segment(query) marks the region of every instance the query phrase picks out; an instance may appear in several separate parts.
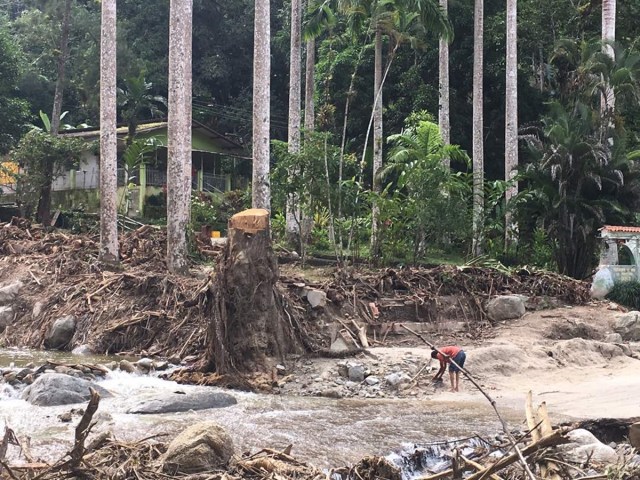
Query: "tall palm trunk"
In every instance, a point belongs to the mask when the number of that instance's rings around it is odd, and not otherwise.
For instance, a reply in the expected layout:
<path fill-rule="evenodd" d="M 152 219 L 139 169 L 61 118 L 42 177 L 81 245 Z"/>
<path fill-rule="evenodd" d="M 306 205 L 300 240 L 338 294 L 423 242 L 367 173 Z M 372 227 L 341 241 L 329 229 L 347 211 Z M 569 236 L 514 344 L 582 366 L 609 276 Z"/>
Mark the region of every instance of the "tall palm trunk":
<path fill-rule="evenodd" d="M 517 175 L 518 163 L 518 110 L 517 69 L 517 0 L 507 0 L 506 39 L 506 77 L 505 120 L 505 180 L 510 181 Z M 516 227 L 513 223 L 512 215 L 508 207 L 505 219 L 505 241 L 506 246 L 517 240 L 516 235 Z M 518 194 L 518 185 L 515 181 L 506 191 L 506 203 Z"/>
<path fill-rule="evenodd" d="M 474 0 L 474 38 L 473 83 L 473 119 L 472 142 L 473 166 L 473 228 L 472 253 L 477 256 L 483 253 L 484 233 L 484 165 L 483 138 L 483 47 L 484 11 L 483 0 Z"/>
<path fill-rule="evenodd" d="M 615 41 L 616 36 L 615 32 L 616 22 L 616 0 L 602 0 L 602 41 L 606 43 L 603 46 L 603 51 L 613 59 L 614 57 L 614 50 L 611 43 Z M 615 106 L 615 99 L 613 89 L 609 86 L 607 86 L 603 100 L 603 110 L 613 110 Z"/>
<path fill-rule="evenodd" d="M 186 235 L 190 214 L 192 147 L 191 141 L 192 115 L 192 30 L 193 0 L 170 0 L 169 64 L 168 117 L 168 159 L 167 182 L 167 265 L 170 272 L 181 274 L 186 273 L 188 268 Z"/>
<path fill-rule="evenodd" d="M 292 0 L 291 5 L 290 73 L 288 131 L 288 151 L 292 154 L 298 154 L 300 150 L 301 101 L 301 19 L 302 13 L 300 0 Z M 295 194 L 291 194 L 287 200 L 286 211 L 286 227 L 287 233 L 291 240 L 295 240 L 299 233 L 300 229 L 300 215 L 299 196 Z M 291 176 L 296 172 L 290 172 Z"/>
<path fill-rule="evenodd" d="M 270 0 L 255 0 L 254 39 L 253 82 L 253 146 L 252 207 L 257 208 L 262 208 L 270 210 L 270 200 L 271 200 L 269 175 L 270 171 L 269 158 L 270 147 L 269 142 L 270 124 Z"/>
<path fill-rule="evenodd" d="M 62 18 L 60 42 L 59 48 L 60 52 L 57 63 L 57 76 L 52 113 L 50 135 L 58 135 L 59 132 L 66 72 L 66 65 L 69 54 L 69 37 L 71 18 L 71 0 L 65 0 L 64 8 Z M 50 221 L 51 199 L 51 191 L 53 179 L 53 162 L 48 162 L 43 166 L 44 176 L 43 184 L 41 186 L 37 211 L 37 219 L 45 225 L 49 225 Z"/>
<path fill-rule="evenodd" d="M 313 131 L 315 128 L 315 100 L 314 102 L 315 88 L 315 38 L 310 38 L 306 43 L 306 54 L 305 77 L 305 106 L 304 127 L 306 131 Z"/>
<path fill-rule="evenodd" d="M 382 86 L 383 77 L 382 64 L 382 32 L 378 27 L 375 33 L 374 86 L 374 112 L 373 135 L 373 178 L 372 183 L 374 195 L 381 193 L 381 184 L 378 172 L 382 168 L 383 160 L 383 109 Z M 375 200 L 372 206 L 371 237 L 371 258 L 375 263 L 380 253 L 379 223 L 379 206 Z"/>
<path fill-rule="evenodd" d="M 116 53 L 117 49 L 116 22 L 116 0 L 102 0 L 100 67 L 100 260 L 108 262 L 118 262 L 117 207 L 116 203 L 117 191 L 117 139 L 116 135 L 117 117 L 117 101 L 116 90 L 117 70 Z"/>
<path fill-rule="evenodd" d="M 450 145 L 450 102 L 449 93 L 450 89 L 449 72 L 449 43 L 447 39 L 441 37 L 439 41 L 439 126 L 440 132 L 444 145 Z M 440 5 L 444 12 L 447 13 L 448 7 L 448 0 L 440 0 Z M 448 167 L 451 160 L 447 157 L 443 160 Z"/>

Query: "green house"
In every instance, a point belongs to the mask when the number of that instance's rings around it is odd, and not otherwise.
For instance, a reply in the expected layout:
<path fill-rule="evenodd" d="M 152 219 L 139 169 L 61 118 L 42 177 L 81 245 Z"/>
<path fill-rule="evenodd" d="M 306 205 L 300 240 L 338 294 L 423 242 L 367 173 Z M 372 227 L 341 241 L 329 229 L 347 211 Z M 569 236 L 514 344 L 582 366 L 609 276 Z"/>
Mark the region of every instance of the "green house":
<path fill-rule="evenodd" d="M 220 193 L 231 190 L 245 188 L 251 173 L 251 162 L 250 153 L 238 142 L 194 120 L 192 127 L 192 188 L 197 191 Z M 143 139 L 155 138 L 158 147 L 150 154 L 145 157 L 145 161 L 140 168 L 130 174 L 127 188 L 128 198 L 128 214 L 132 216 L 143 216 L 147 199 L 152 196 L 161 195 L 166 187 L 168 128 L 167 121 L 152 121 L 139 124 L 136 133 L 136 139 Z M 53 185 L 54 202 L 64 207 L 74 207 L 77 203 L 96 208 L 90 198 L 99 198 L 99 148 L 93 148 L 85 152 L 78 170 L 73 170 L 55 180 Z M 60 134 L 84 139 L 88 142 L 99 142 L 100 128 L 64 130 Z M 118 155 L 120 158 L 126 147 L 128 132 L 127 125 L 117 127 Z M 119 161 L 118 175 L 119 197 L 124 198 L 125 176 L 124 165 Z"/>

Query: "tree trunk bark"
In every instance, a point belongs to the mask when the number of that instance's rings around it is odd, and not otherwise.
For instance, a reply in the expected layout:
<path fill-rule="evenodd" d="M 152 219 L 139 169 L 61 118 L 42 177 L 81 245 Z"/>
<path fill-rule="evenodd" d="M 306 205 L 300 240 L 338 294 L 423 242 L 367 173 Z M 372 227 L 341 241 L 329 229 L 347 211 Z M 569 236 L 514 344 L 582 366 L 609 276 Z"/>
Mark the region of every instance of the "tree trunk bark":
<path fill-rule="evenodd" d="M 381 186 L 378 172 L 382 168 L 383 158 L 383 112 L 382 79 L 383 74 L 382 67 L 382 32 L 377 28 L 375 33 L 374 90 L 374 103 L 373 168 L 373 177 L 372 184 L 374 193 L 378 195 L 381 191 Z M 372 208 L 371 237 L 371 257 L 375 264 L 380 254 L 379 223 L 379 207 L 375 199 Z"/>
<path fill-rule="evenodd" d="M 63 12 L 60 42 L 60 53 L 57 64 L 57 76 L 51 122 L 51 135 L 58 135 L 60 123 L 64 90 L 66 64 L 69 53 L 69 40 L 71 5 L 71 0 L 65 0 L 65 4 Z M 43 167 L 44 177 L 44 181 L 41 187 L 38 204 L 36 217 L 44 226 L 49 226 L 51 218 L 51 192 L 54 170 L 54 166 L 51 162 L 47 162 Z"/>
<path fill-rule="evenodd" d="M 298 154 L 300 150 L 301 101 L 301 22 L 302 10 L 300 0 L 291 0 L 291 33 L 290 56 L 290 76 L 288 132 L 288 151 L 292 154 Z M 286 211 L 286 231 L 291 243 L 296 244 L 300 233 L 300 214 L 299 195 L 291 194 L 287 200 Z M 292 170 L 289 175 L 295 175 L 298 173 Z"/>
<path fill-rule="evenodd" d="M 187 250 L 187 229 L 190 217 L 191 177 L 191 167 L 192 89 L 192 28 L 193 0 L 170 0 L 170 16 L 168 114 L 168 160 L 167 183 L 167 267 L 171 273 L 184 274 L 188 271 Z"/>
<path fill-rule="evenodd" d="M 611 43 L 615 41 L 616 36 L 615 32 L 616 24 L 616 0 L 602 0 L 602 31 L 603 51 L 614 60 L 614 50 Z M 603 96 L 603 110 L 613 110 L 615 107 L 615 99 L 613 89 L 608 85 Z"/>
<path fill-rule="evenodd" d="M 210 320 L 207 339 L 208 345 L 204 370 L 224 374 L 236 371 L 243 372 L 265 371 L 283 361 L 286 354 L 303 351 L 291 324 L 283 318 L 284 313 L 276 288 L 278 273 L 277 261 L 271 246 L 268 211 L 264 209 L 250 209 L 235 215 L 229 220 L 228 239 L 224 257 L 210 290 L 212 295 Z"/>
<path fill-rule="evenodd" d="M 484 9 L 483 0 L 474 0 L 474 50 L 473 73 L 473 120 L 472 143 L 473 165 L 473 227 L 472 254 L 476 256 L 483 253 L 484 233 L 484 164 L 483 141 L 483 49 Z"/>
<path fill-rule="evenodd" d="M 440 37 L 439 44 L 439 126 L 440 132 L 444 145 L 450 145 L 450 105 L 449 90 L 450 86 L 449 75 L 449 42 L 445 39 Z M 446 14 L 448 8 L 448 0 L 440 0 L 440 6 Z M 448 168 L 450 164 L 449 157 L 443 160 Z"/>
<path fill-rule="evenodd" d="M 117 206 L 116 204 L 117 192 L 117 139 L 116 135 L 117 115 L 116 85 L 117 77 L 116 49 L 117 44 L 116 25 L 116 0 L 102 0 L 100 67 L 100 255 L 100 261 L 114 263 L 118 261 Z"/>
<path fill-rule="evenodd" d="M 270 8 L 270 0 L 255 0 L 253 79 L 253 164 L 252 187 L 252 207 L 270 210 L 271 195 L 270 190 L 270 143 Z"/>
<path fill-rule="evenodd" d="M 517 76 L 517 0 L 507 0 L 506 41 L 506 78 L 505 121 L 505 180 L 510 181 L 517 175 L 518 163 L 518 99 Z M 513 222 L 512 213 L 507 209 L 505 220 L 505 243 L 507 247 L 517 240 L 516 226 Z M 515 181 L 506 191 L 506 204 L 518 194 L 518 185 Z"/>
<path fill-rule="evenodd" d="M 315 38 L 310 38 L 306 44 L 306 57 L 305 80 L 305 108 L 304 127 L 306 131 L 313 131 L 315 128 L 315 103 L 314 99 L 315 89 Z"/>

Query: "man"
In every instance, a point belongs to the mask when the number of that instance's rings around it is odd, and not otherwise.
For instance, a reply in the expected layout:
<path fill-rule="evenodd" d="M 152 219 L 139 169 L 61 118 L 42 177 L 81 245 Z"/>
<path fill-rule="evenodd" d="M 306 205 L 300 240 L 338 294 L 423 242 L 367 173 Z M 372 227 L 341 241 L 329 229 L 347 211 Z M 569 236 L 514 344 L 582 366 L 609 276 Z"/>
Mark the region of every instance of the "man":
<path fill-rule="evenodd" d="M 433 381 L 437 381 L 441 379 L 445 371 L 447 363 L 449 366 L 449 373 L 451 385 L 451 392 L 459 392 L 459 378 L 460 368 L 464 367 L 466 355 L 462 348 L 457 346 L 446 346 L 439 349 L 440 354 L 435 349 L 431 351 L 431 358 L 438 359 L 440 363 L 440 368 L 436 375 L 434 376 Z"/>

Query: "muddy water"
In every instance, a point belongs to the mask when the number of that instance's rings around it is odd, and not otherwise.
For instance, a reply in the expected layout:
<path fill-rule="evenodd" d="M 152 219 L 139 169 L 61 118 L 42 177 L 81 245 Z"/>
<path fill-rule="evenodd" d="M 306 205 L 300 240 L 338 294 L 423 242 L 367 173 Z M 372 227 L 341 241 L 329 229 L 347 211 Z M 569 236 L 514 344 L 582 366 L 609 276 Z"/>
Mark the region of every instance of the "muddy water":
<path fill-rule="evenodd" d="M 263 447 L 282 448 L 293 443 L 293 455 L 322 467 L 337 466 L 356 461 L 368 454 L 386 455 L 415 444 L 421 445 L 438 440 L 465 437 L 473 433 L 490 436 L 501 429 L 488 405 L 474 403 L 449 405 L 412 399 L 374 400 L 331 399 L 252 394 L 232 392 L 239 404 L 227 408 L 169 414 L 147 415 L 128 415 L 125 410 L 141 396 L 208 388 L 180 385 L 149 376 L 133 375 L 118 371 L 111 374 L 100 384 L 113 393 L 115 397 L 102 399 L 98 410 L 96 431 L 111 430 L 119 440 L 135 440 L 155 435 L 168 434 L 168 439 L 187 425 L 204 420 L 214 420 L 226 427 L 233 439 L 238 451 L 256 450 Z M 34 456 L 49 460 L 58 459 L 71 445 L 74 426 L 80 417 L 74 417 L 72 424 L 60 422 L 57 415 L 69 411 L 73 406 L 37 407 L 20 400 L 18 391 L 0 387 L 0 416 L 16 433 L 19 438 L 31 437 L 31 449 Z M 0 367 L 21 362 L 32 353 L 0 352 Z M 514 422 L 519 420 L 518 414 L 506 412 L 507 418 Z M 10 455 L 15 459 L 16 448 Z"/>

